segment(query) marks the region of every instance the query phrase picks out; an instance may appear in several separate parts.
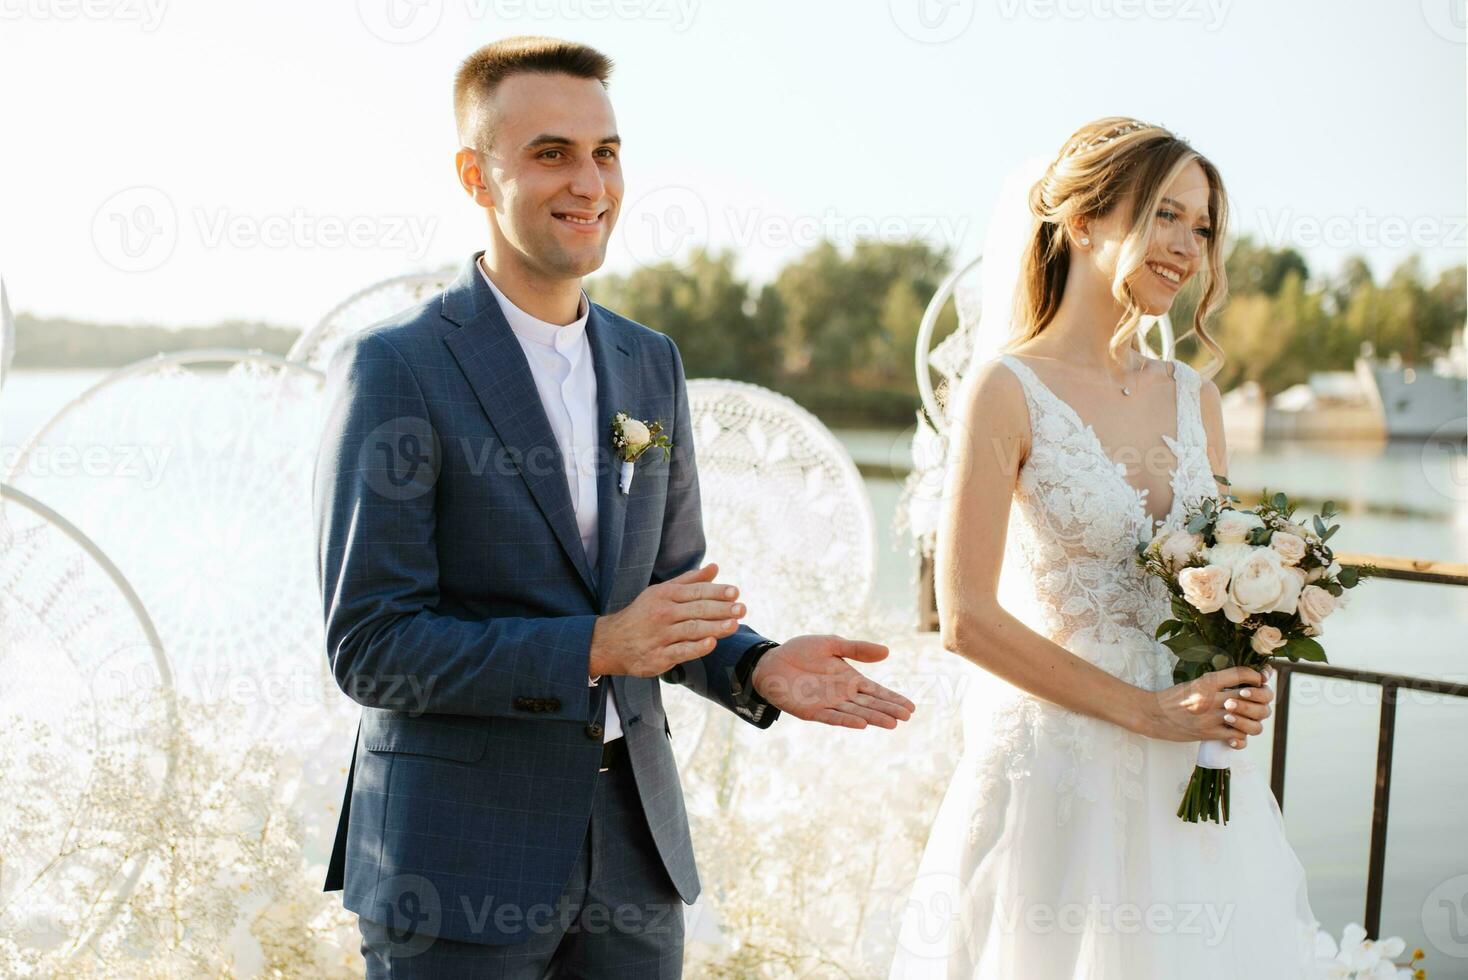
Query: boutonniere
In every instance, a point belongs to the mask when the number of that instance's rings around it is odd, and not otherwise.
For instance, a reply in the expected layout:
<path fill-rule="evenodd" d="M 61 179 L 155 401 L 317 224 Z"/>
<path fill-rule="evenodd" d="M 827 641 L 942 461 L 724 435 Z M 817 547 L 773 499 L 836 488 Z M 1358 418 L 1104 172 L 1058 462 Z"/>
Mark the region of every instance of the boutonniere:
<path fill-rule="evenodd" d="M 672 443 L 662 430 L 662 425 L 659 421 L 645 422 L 634 419 L 625 412 L 615 412 L 611 422 L 613 451 L 621 462 L 619 488 L 623 494 L 629 493 L 635 464 L 642 454 L 652 447 L 662 448 L 667 459 L 671 454 Z"/>

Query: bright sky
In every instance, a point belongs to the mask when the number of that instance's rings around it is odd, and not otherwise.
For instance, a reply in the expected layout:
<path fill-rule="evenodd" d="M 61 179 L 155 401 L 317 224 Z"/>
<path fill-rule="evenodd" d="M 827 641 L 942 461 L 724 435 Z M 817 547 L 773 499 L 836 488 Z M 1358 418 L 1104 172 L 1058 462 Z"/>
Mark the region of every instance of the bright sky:
<path fill-rule="evenodd" d="M 460 59 L 479 44 L 514 33 L 549 33 L 595 44 L 619 62 L 610 89 L 623 136 L 627 199 L 606 268 L 621 271 L 696 241 L 739 250 L 744 273 L 761 281 L 823 233 L 845 245 L 858 236 L 922 234 L 968 258 L 977 252 L 1001 177 L 1024 156 L 1054 153 L 1077 124 L 1102 115 L 1134 115 L 1169 126 L 1218 163 L 1233 197 L 1236 229 L 1304 250 L 1314 269 L 1334 270 L 1345 255 L 1361 251 L 1381 273 L 1415 250 L 1432 270 L 1465 260 L 1465 57 L 1463 0 L 1311 0 L 856 0 L 846 3 L 781 0 L 269 0 L 245 4 L 176 0 L 0 0 L 0 111 L 6 154 L 0 182 L 0 266 L 17 310 L 108 321 L 188 324 L 243 317 L 304 326 L 350 293 L 388 275 L 457 263 L 484 241 L 483 215 L 460 192 L 452 171 L 451 77 Z"/>

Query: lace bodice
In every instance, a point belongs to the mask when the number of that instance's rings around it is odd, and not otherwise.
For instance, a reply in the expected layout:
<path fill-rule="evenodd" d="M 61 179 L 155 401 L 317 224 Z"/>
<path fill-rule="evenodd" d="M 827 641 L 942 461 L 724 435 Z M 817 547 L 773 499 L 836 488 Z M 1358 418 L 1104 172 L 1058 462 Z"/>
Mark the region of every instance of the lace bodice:
<path fill-rule="evenodd" d="M 1109 459 L 1092 427 L 1015 356 L 999 358 L 1018 377 L 1025 394 L 1031 426 L 1031 449 L 1019 475 L 1010 518 L 1005 570 L 1024 581 L 1011 585 L 1032 596 L 1033 627 L 1062 646 L 1132 684 L 1154 690 L 1171 685 L 1172 654 L 1154 639 L 1155 629 L 1169 613 L 1168 592 L 1159 580 L 1143 574 L 1135 562 L 1135 546 L 1165 525 L 1178 523 L 1187 503 L 1215 493 L 1199 399 L 1200 375 L 1186 364 L 1175 362 L 1177 437 L 1162 436 L 1177 461 L 1169 479 L 1174 499 L 1165 520 L 1156 524 L 1146 509 L 1146 493 L 1127 482 L 1125 466 Z"/>

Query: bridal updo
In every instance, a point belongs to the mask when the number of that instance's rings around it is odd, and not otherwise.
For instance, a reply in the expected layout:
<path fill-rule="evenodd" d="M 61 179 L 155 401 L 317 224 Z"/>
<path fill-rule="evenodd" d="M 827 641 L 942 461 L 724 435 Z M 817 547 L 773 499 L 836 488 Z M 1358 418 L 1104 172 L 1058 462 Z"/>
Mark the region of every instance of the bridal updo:
<path fill-rule="evenodd" d="M 1068 139 L 1042 176 L 1029 190 L 1029 210 L 1037 222 L 1022 256 L 1013 321 L 1018 332 L 1008 346 L 1017 345 L 1041 333 L 1051 321 L 1059 306 L 1069 268 L 1070 246 L 1066 222 L 1105 216 L 1130 196 L 1130 220 L 1111 291 L 1126 312 L 1109 344 L 1114 357 L 1135 338 L 1143 313 L 1132 295 L 1127 280 L 1142 268 L 1154 225 L 1153 217 L 1168 185 L 1194 160 L 1202 167 L 1210 188 L 1208 208 L 1214 235 L 1207 244 L 1205 266 L 1197 273 L 1204 287 L 1191 324 L 1185 331 L 1174 324 L 1178 339 L 1193 334 L 1215 359 L 1204 375 L 1215 373 L 1225 356 L 1205 326 L 1205 320 L 1224 301 L 1227 285 L 1222 253 L 1228 211 L 1226 194 L 1217 167 L 1166 128 L 1125 117 L 1107 117 L 1083 125 Z"/>

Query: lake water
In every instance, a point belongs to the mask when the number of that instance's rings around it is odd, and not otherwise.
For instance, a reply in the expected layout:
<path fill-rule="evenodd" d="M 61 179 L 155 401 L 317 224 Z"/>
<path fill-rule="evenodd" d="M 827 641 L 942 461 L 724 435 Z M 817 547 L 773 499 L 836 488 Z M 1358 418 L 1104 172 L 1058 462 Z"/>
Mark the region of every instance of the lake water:
<path fill-rule="evenodd" d="M 1240 492 L 1268 488 L 1314 499 L 1335 498 L 1345 517 L 1344 550 L 1468 562 L 1468 471 L 1461 448 L 1342 444 L 1270 446 L 1232 455 L 1229 473 Z M 1407 693 L 1399 705 L 1388 844 L 1383 929 L 1429 951 L 1428 970 L 1434 978 L 1468 975 L 1468 940 L 1445 949 L 1423 925 L 1423 915 L 1446 898 L 1468 915 L 1468 701 Z M 1364 900 L 1379 703 L 1378 688 L 1298 678 L 1292 704 L 1286 819 L 1290 838 L 1308 871 L 1313 910 L 1334 933 L 1347 921 L 1361 921 Z M 1332 620 L 1328 648 L 1334 663 L 1460 681 L 1468 678 L 1468 588 L 1375 581 L 1354 593 L 1351 607 Z M 916 561 L 908 542 L 892 532 L 910 432 L 847 430 L 836 433 L 863 468 L 878 530 L 877 594 L 916 613 Z M 0 449 L 6 469 L 19 443 L 61 407 L 107 371 L 14 371 L 0 397 Z M 1256 739 L 1248 750 L 1267 766 L 1268 738 Z"/>

